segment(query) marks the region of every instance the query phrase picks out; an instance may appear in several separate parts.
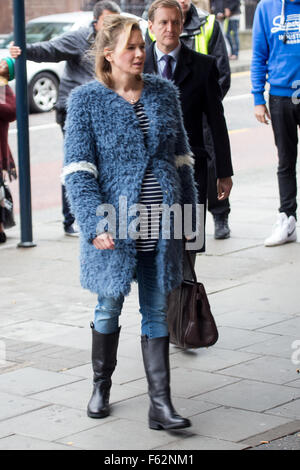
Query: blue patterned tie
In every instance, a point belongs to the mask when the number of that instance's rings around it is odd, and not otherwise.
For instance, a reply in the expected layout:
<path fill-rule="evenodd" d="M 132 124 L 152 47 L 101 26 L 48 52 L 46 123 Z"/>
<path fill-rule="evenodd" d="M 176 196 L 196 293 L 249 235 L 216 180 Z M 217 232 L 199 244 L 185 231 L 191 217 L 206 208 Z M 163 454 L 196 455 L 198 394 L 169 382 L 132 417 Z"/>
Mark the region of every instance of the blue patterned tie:
<path fill-rule="evenodd" d="M 173 72 L 172 74 L 172 68 L 171 64 L 173 57 L 169 55 L 164 55 L 161 59 L 165 61 L 165 66 L 162 73 L 162 77 L 163 77 L 170 80 L 172 79 Z"/>

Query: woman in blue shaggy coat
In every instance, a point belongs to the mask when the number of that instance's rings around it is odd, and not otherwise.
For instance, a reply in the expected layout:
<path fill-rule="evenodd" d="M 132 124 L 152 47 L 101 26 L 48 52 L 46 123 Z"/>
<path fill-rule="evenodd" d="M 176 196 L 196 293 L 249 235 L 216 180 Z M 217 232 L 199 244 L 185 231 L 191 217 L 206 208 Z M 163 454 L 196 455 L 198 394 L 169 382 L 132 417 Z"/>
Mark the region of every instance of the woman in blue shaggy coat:
<path fill-rule="evenodd" d="M 142 350 L 150 397 L 149 424 L 152 429 L 171 429 L 189 427 L 191 422 L 177 414 L 173 407 L 170 396 L 169 341 L 166 317 L 167 294 L 182 282 L 182 240 L 162 236 L 161 223 L 161 209 L 177 204 L 196 204 L 196 192 L 193 179 L 192 160 L 183 125 L 176 89 L 170 82 L 153 76 L 142 75 L 145 58 L 144 41 L 138 24 L 134 19 L 116 15 L 108 15 L 95 45 L 96 75 L 98 80 L 77 88 L 72 94 L 69 103 L 66 128 L 64 178 L 69 199 L 81 233 L 81 281 L 83 286 L 98 294 L 98 301 L 93 325 L 92 361 L 94 373 L 94 389 L 88 408 L 88 415 L 93 418 L 103 418 L 109 414 L 109 398 L 112 374 L 115 368 L 120 328 L 118 324 L 124 298 L 130 291 L 130 285 L 134 276 L 138 281 L 140 309 L 142 316 Z M 139 211 L 140 233 L 134 231 L 136 221 L 131 214 L 132 207 Z M 106 217 L 113 208 L 113 218 Z"/>

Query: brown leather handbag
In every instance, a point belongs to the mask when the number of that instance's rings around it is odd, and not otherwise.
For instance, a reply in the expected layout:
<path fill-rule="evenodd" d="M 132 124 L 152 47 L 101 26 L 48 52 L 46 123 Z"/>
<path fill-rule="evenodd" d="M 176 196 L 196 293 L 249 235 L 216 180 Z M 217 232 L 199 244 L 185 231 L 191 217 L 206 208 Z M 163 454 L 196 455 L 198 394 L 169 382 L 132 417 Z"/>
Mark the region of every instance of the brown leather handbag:
<path fill-rule="evenodd" d="M 184 256 L 188 256 L 187 257 L 193 277 L 193 281 L 184 280 L 181 285 L 169 294 L 168 303 L 167 318 L 170 338 L 170 342 L 182 348 L 199 348 L 212 346 L 218 341 L 218 330 L 213 316 L 211 312 L 210 306 L 203 283 L 197 282 L 197 278 L 189 252 L 184 250 Z"/>

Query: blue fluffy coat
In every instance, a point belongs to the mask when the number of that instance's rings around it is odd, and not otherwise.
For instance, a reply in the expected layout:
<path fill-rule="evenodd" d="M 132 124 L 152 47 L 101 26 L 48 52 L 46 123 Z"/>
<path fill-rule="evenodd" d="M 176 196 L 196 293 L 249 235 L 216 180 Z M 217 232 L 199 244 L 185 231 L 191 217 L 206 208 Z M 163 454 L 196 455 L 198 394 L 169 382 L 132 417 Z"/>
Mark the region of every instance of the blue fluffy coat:
<path fill-rule="evenodd" d="M 101 218 L 97 213 L 97 207 L 104 203 L 112 204 L 117 210 L 120 196 L 127 196 L 128 207 L 139 202 L 142 180 L 149 164 L 163 191 L 164 203 L 170 206 L 175 203 L 196 205 L 197 196 L 193 178 L 193 171 L 186 158 L 190 151 L 182 119 L 176 88 L 172 83 L 152 75 L 144 75 L 144 86 L 140 100 L 150 121 L 150 126 L 146 148 L 143 135 L 133 107 L 120 96 L 97 81 L 79 87 L 72 92 L 69 102 L 65 144 L 65 183 L 72 210 L 80 227 L 81 237 L 81 280 L 82 286 L 102 296 L 118 297 L 120 294 L 127 295 L 135 272 L 136 258 L 135 239 L 115 239 L 115 250 L 97 250 L 91 242 L 97 235 L 97 224 Z M 161 238 L 157 246 L 158 253 L 156 258 L 159 283 L 164 292 L 169 292 L 182 282 L 182 242 L 178 240 L 165 240 Z M 179 155 L 180 166 L 175 165 Z"/>

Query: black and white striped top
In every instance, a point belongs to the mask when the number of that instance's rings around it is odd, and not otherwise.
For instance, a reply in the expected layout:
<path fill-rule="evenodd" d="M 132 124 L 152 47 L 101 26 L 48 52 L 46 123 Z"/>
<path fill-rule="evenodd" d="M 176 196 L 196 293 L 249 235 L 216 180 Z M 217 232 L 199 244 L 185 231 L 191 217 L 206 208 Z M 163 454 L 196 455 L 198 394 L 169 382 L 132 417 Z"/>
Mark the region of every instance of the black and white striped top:
<path fill-rule="evenodd" d="M 140 212 L 140 237 L 136 241 L 136 247 L 138 251 L 154 251 L 159 237 L 160 227 L 160 219 L 161 213 L 160 206 L 163 201 L 163 194 L 159 183 L 152 172 L 151 168 L 147 168 L 142 184 L 140 199 L 139 203 L 143 205 Z M 138 101 L 133 107 L 139 121 L 141 129 L 144 135 L 145 143 L 147 142 L 147 137 L 150 123 L 142 104 Z"/>
<path fill-rule="evenodd" d="M 149 119 L 145 112 L 143 105 L 140 101 L 139 101 L 132 105 L 139 121 L 140 126 L 142 131 L 142 133 L 143 131 L 145 142 L 147 137 L 149 128 L 150 126 Z"/>

